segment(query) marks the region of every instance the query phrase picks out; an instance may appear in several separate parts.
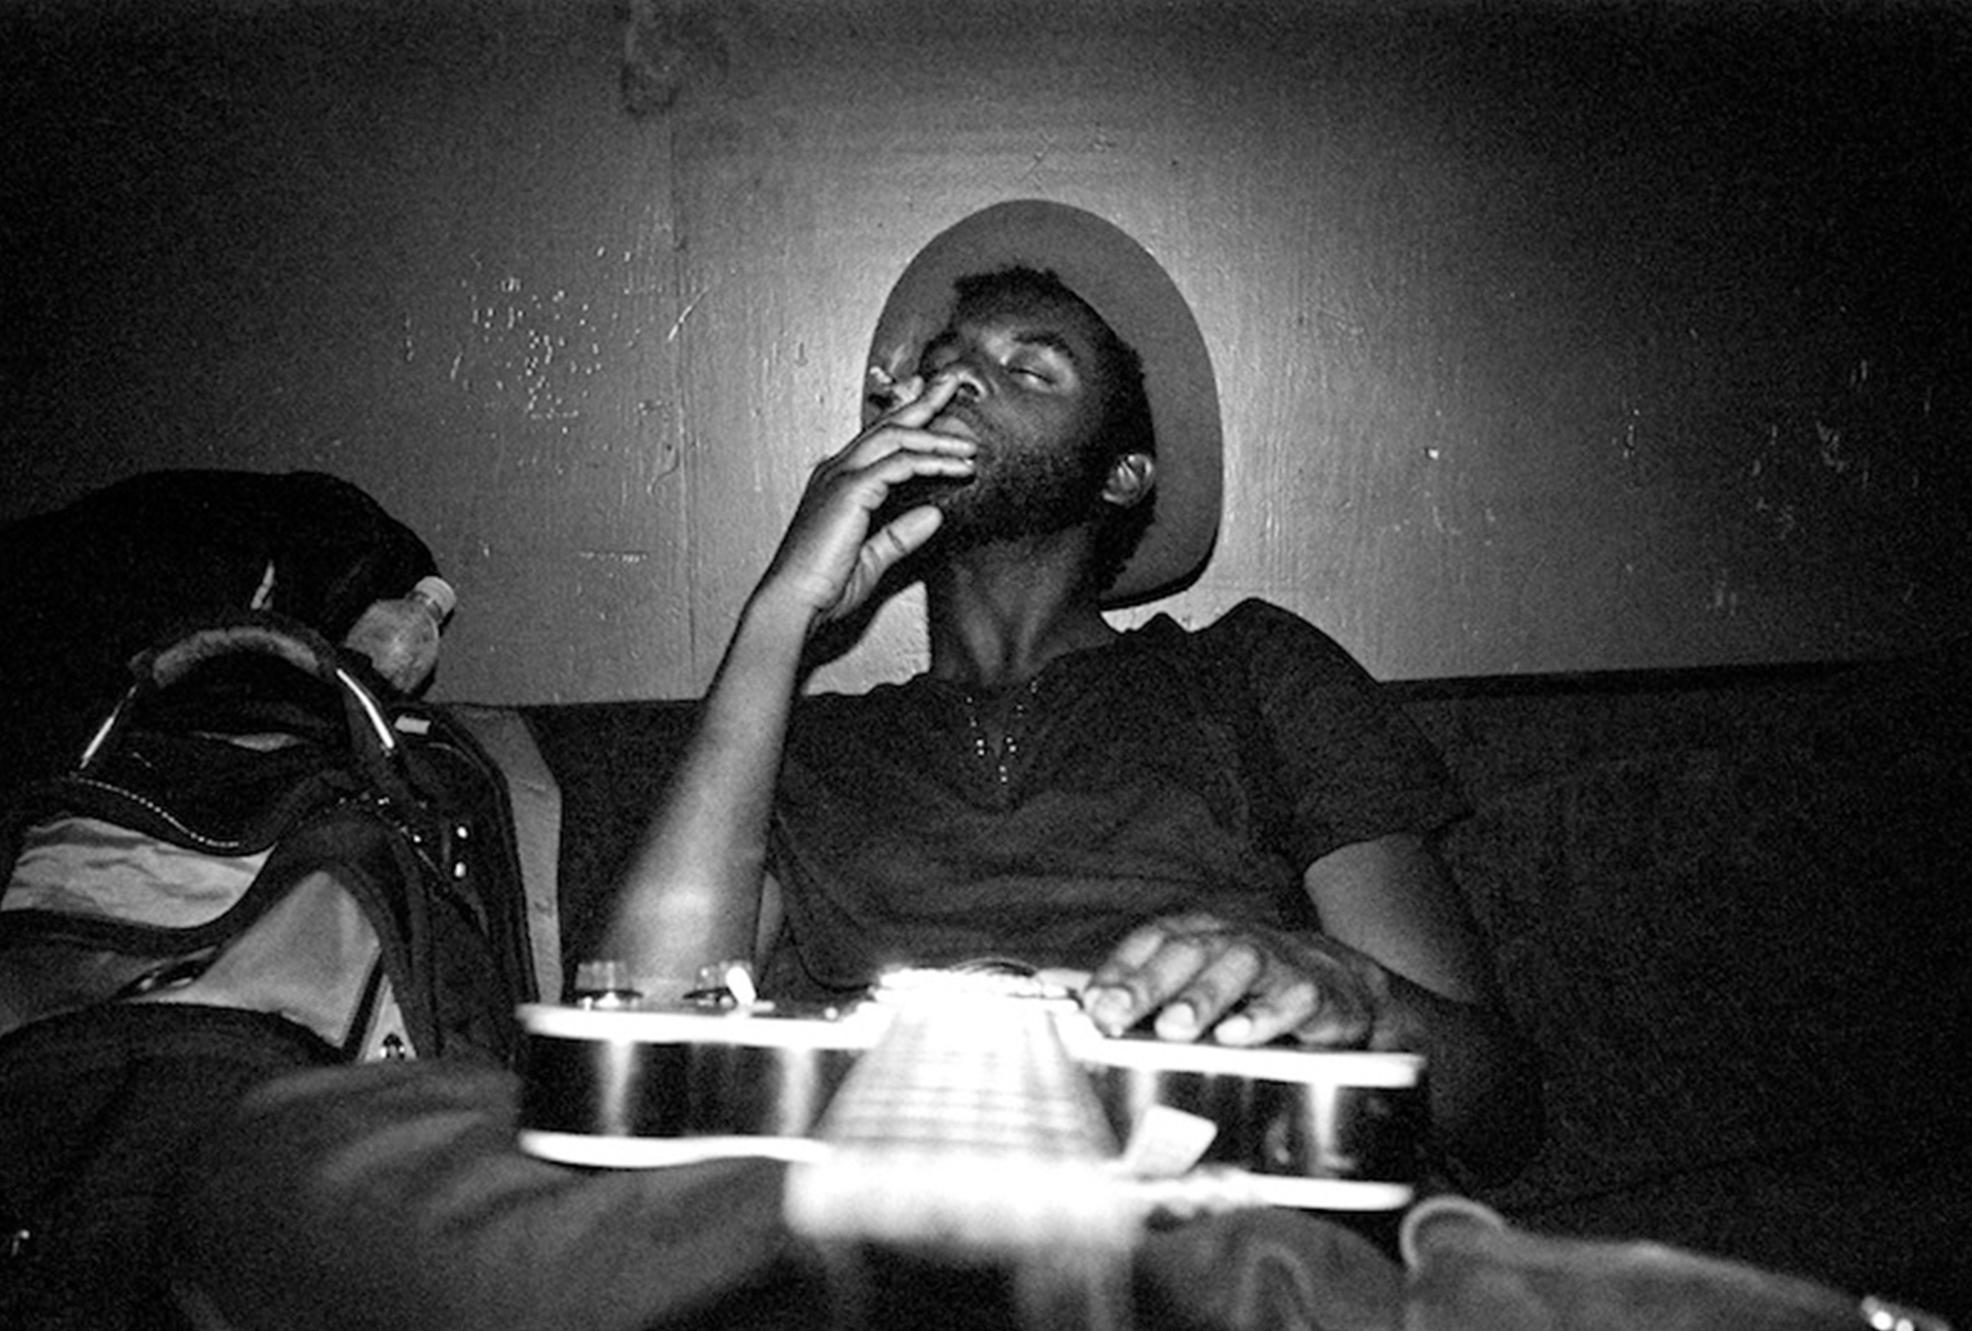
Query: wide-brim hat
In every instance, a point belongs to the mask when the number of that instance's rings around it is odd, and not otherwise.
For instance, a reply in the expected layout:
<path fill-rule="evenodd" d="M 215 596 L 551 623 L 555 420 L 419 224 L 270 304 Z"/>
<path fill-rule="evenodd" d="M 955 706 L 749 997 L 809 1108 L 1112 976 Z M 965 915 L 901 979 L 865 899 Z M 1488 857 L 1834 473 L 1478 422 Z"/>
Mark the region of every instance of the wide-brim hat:
<path fill-rule="evenodd" d="M 1201 570 L 1215 543 L 1221 506 L 1223 445 L 1219 404 L 1209 353 L 1190 307 L 1160 263 L 1129 235 L 1094 213 L 1050 201 L 1026 199 L 1003 202 L 973 213 L 930 239 L 898 278 L 881 313 L 871 345 L 870 364 L 899 381 L 914 375 L 923 345 L 945 328 L 953 307 L 957 278 L 1018 265 L 1054 273 L 1096 311 L 1141 357 L 1156 441 L 1156 508 L 1140 545 L 1102 598 L 1107 606 L 1139 602 L 1177 589 Z"/>

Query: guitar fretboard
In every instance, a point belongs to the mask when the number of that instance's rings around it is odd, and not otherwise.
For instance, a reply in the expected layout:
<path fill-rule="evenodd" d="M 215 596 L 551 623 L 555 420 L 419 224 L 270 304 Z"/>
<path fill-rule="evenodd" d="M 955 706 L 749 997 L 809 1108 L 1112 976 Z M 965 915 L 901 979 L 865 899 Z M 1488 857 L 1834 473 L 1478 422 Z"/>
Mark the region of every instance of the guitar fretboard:
<path fill-rule="evenodd" d="M 901 1004 L 880 1044 L 857 1066 L 824 1121 L 822 1135 L 838 1148 L 926 1149 L 958 1154 L 1016 1154 L 1047 1161 L 1100 1159 L 1113 1152 L 1113 1142 L 1084 1075 L 1068 1061 L 1052 1028 L 1052 1014 L 1041 1001 L 996 997 L 965 1001 L 943 997 Z"/>
<path fill-rule="evenodd" d="M 1128 1256 L 1143 1220 L 1143 1199 L 1114 1170 L 1115 1143 L 1086 1075 L 1069 1060 L 1055 1031 L 1055 1007 L 1033 998 L 959 993 L 911 994 L 897 1001 L 884 1037 L 853 1069 L 820 1126 L 827 1153 L 790 1169 L 786 1211 L 792 1228 L 835 1254 L 838 1286 L 871 1283 L 857 1253 L 906 1252 L 965 1267 L 998 1266 L 1019 1321 L 1028 1325 L 1060 1325 L 1069 1309 L 1075 1325 L 1109 1325 L 1127 1298 Z"/>
<path fill-rule="evenodd" d="M 820 1125 L 828 1154 L 798 1167 L 789 1184 L 790 1220 L 809 1236 L 900 1241 L 933 1233 L 940 1242 L 986 1251 L 1012 1250 L 1063 1241 L 1127 1244 L 1141 1215 L 1109 1164 L 1116 1154 L 1112 1134 L 1085 1076 L 1066 1056 L 1054 1029 L 1054 1007 L 1044 1000 L 960 991 L 901 996 L 881 1041 L 857 1063 Z"/>

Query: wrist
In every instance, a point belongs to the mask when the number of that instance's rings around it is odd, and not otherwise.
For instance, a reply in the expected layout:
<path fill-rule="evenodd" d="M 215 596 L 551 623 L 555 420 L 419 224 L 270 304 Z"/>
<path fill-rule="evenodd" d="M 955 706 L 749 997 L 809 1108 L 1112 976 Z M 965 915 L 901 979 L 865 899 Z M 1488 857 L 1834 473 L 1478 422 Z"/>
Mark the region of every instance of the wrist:
<path fill-rule="evenodd" d="M 762 689 L 769 693 L 792 692 L 797 683 L 807 639 L 815 618 L 814 612 L 796 600 L 760 588 L 744 603 L 709 692 L 715 697 L 732 692 L 747 696 L 749 706 L 757 706 Z"/>
<path fill-rule="evenodd" d="M 742 607 L 734 638 L 787 639 L 799 643 L 804 642 L 822 616 L 821 612 L 796 590 L 764 580 L 749 596 Z"/>
<path fill-rule="evenodd" d="M 1404 993 L 1404 980 L 1372 958 L 1356 949 L 1347 949 L 1342 957 L 1351 985 L 1358 997 L 1364 1017 L 1364 1048 L 1382 1052 L 1415 1052 L 1419 1050 L 1422 1033 Z"/>

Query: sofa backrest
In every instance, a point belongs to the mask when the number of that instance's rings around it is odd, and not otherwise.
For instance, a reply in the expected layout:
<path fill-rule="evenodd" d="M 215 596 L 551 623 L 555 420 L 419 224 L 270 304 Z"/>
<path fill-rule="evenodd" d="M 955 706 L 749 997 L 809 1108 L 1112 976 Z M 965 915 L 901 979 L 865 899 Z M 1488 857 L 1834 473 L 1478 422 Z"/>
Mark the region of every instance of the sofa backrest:
<path fill-rule="evenodd" d="M 1962 964 L 1969 938 L 1965 864 L 1972 863 L 1972 708 L 1959 686 L 1969 654 L 1962 644 L 1922 660 L 1862 665 L 1401 683 L 1383 686 L 1438 746 L 1476 810 L 1446 836 L 1442 850 L 1496 954 L 1507 999 L 1545 1054 L 1551 1124 L 1548 1150 L 1504 1199 L 1583 1195 L 1723 1159 L 1862 1132 L 1940 1103 L 1918 1084 L 1967 1030 Z M 659 701 L 522 708 L 563 790 L 560 904 L 568 957 L 587 955 L 607 902 L 692 724 L 691 702 Z M 1858 1048 L 1890 1071 L 1861 1069 Z"/>

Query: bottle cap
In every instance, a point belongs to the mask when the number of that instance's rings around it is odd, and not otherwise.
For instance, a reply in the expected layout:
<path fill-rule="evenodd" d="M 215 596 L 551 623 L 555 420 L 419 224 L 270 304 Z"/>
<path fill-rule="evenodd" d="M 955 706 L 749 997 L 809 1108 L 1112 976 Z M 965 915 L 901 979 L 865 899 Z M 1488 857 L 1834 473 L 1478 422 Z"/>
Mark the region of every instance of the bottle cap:
<path fill-rule="evenodd" d="M 457 604 L 457 593 L 447 581 L 435 574 L 420 578 L 413 590 L 415 594 L 420 594 L 430 601 L 438 611 L 438 616 L 441 621 L 450 616 Z"/>

